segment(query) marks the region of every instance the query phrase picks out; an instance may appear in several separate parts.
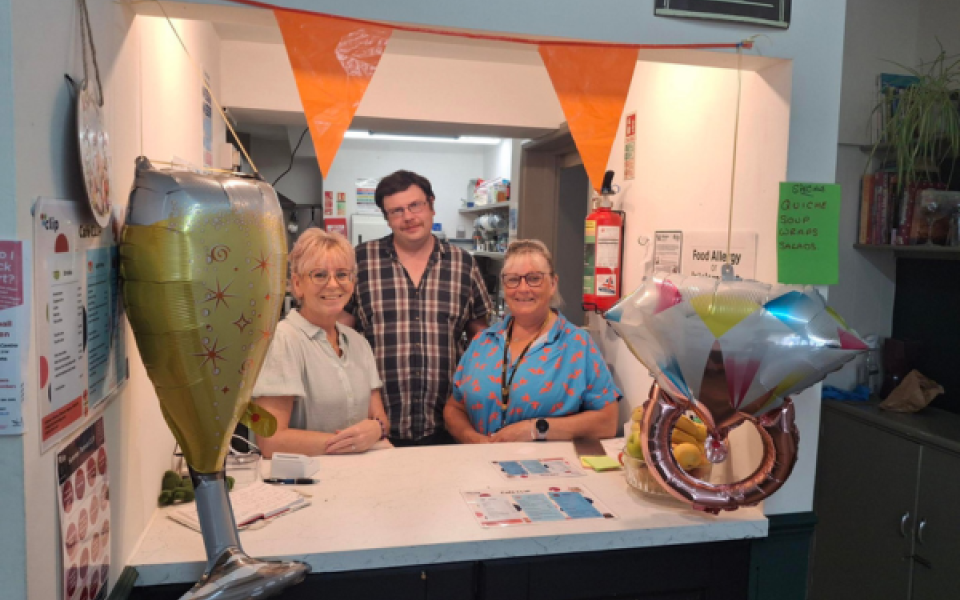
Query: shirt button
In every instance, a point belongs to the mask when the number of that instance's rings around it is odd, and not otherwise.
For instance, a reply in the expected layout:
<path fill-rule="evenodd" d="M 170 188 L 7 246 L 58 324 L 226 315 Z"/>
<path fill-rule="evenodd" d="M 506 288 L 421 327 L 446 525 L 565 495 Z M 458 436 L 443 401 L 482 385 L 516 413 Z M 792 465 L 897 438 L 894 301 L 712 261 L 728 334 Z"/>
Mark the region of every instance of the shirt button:
<path fill-rule="evenodd" d="M 417 315 L 413 318 L 415 318 L 415 320 L 419 321 L 419 315 Z"/>

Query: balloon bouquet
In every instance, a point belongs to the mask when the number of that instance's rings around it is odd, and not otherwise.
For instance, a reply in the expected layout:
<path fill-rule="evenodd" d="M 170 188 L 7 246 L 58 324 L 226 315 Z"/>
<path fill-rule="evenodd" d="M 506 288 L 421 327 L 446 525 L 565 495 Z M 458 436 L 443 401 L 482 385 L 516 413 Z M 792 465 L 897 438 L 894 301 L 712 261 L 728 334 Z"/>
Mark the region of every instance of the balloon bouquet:
<path fill-rule="evenodd" d="M 311 568 L 300 562 L 271 562 L 254 559 L 243 553 L 225 483 L 225 459 L 236 424 L 241 420 L 260 435 L 272 435 L 277 425 L 271 414 L 250 403 L 250 396 L 280 314 L 286 275 L 286 246 L 281 209 L 274 188 L 257 179 L 230 174 L 208 175 L 185 171 L 163 171 L 155 169 L 144 156 L 137 160 L 136 180 L 130 199 L 120 250 L 124 303 L 147 373 L 156 389 L 164 418 L 183 450 L 195 490 L 197 509 L 207 556 L 206 572 L 183 599 L 267 598 L 302 580 Z"/>
<path fill-rule="evenodd" d="M 782 487 L 796 463 L 799 440 L 791 394 L 809 387 L 868 347 L 831 308 L 813 286 L 770 285 L 755 281 L 728 280 L 657 273 L 646 278 L 640 287 L 607 312 L 604 317 L 656 379 L 642 413 L 641 436 L 643 455 L 652 475 L 668 493 L 700 510 L 715 513 L 756 504 Z M 720 484 L 701 481 L 681 468 L 671 450 L 671 435 L 681 418 L 690 411 L 707 426 L 706 457 L 712 463 L 720 463 L 728 457 L 728 432 L 747 421 L 757 428 L 762 441 L 763 457 L 757 469 L 741 481 Z"/>

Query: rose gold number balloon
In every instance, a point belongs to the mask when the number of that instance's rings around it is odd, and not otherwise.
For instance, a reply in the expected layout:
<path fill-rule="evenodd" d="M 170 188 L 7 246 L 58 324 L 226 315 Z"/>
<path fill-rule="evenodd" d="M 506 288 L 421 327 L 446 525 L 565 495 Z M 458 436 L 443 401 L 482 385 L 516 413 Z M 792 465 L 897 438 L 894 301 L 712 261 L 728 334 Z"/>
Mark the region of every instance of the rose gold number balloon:
<path fill-rule="evenodd" d="M 644 457 L 655 477 L 668 492 L 702 510 L 716 512 L 755 504 L 781 487 L 794 467 L 799 440 L 790 394 L 811 386 L 867 348 L 865 344 L 826 303 L 814 287 L 771 285 L 753 281 L 723 281 L 710 278 L 656 274 L 604 315 L 632 352 L 650 371 L 657 381 L 645 406 L 642 431 Z M 721 462 L 726 459 L 728 431 L 747 421 L 758 429 L 763 444 L 763 457 L 757 470 L 742 481 L 716 485 L 695 478 L 680 468 L 671 450 L 671 433 L 685 411 L 695 412 L 707 427 L 706 455 L 711 462 Z"/>

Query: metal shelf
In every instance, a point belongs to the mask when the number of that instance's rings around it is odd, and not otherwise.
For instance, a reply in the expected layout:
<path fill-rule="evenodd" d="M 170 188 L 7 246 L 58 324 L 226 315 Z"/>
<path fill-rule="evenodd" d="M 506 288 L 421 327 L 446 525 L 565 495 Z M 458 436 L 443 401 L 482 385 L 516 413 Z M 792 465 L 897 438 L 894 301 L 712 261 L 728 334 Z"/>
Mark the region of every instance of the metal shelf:
<path fill-rule="evenodd" d="M 509 202 L 500 202 L 498 203 L 494 203 L 459 209 L 458 212 L 461 214 L 474 214 L 486 212 L 491 210 L 504 209 L 509 209 Z"/>
<path fill-rule="evenodd" d="M 495 259 L 503 259 L 505 255 L 503 252 L 485 251 L 470 251 L 470 254 L 476 257 L 483 257 Z"/>

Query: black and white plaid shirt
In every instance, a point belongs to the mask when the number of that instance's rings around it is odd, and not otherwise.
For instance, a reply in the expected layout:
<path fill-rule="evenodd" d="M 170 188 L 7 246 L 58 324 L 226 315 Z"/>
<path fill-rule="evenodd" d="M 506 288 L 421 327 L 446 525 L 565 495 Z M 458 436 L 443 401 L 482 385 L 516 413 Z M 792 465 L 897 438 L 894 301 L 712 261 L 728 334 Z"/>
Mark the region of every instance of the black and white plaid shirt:
<path fill-rule="evenodd" d="M 364 243 L 356 248 L 358 273 L 355 295 L 346 309 L 356 317 L 356 327 L 368 340 L 373 350 L 383 383 L 383 403 L 391 424 L 390 437 L 417 440 L 443 430 L 443 407 L 452 391 L 452 380 L 463 348 L 461 338 L 469 321 L 485 317 L 493 309 L 479 270 L 472 255 L 435 237 L 434 249 L 418 287 L 414 286 L 398 258 L 391 236 Z"/>

